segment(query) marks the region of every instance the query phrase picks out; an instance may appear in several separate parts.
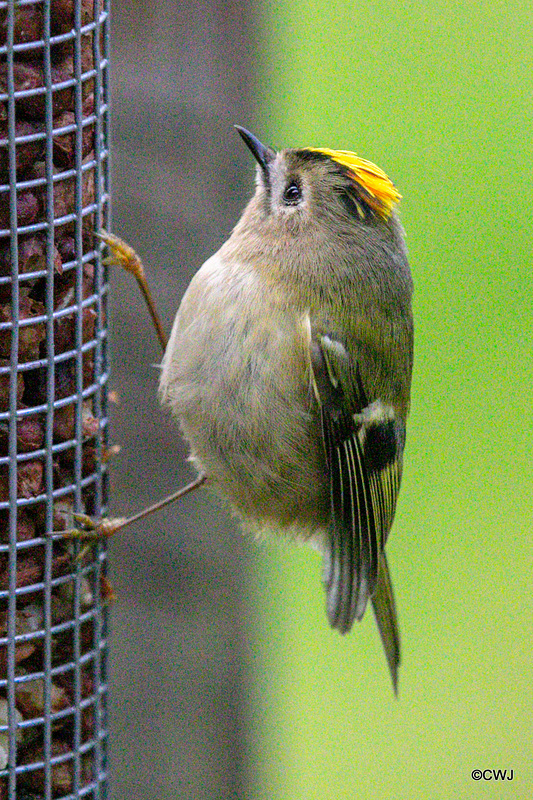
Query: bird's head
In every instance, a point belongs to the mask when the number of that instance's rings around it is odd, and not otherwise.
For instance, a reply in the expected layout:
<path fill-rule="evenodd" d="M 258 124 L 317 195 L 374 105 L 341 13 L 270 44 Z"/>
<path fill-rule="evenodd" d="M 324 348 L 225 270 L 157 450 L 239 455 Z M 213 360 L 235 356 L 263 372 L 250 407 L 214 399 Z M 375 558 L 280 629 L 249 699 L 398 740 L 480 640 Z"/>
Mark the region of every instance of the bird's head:
<path fill-rule="evenodd" d="M 310 147 L 277 151 L 263 145 L 252 133 L 236 125 L 238 131 L 258 162 L 256 199 L 258 208 L 264 217 L 276 220 L 285 228 L 299 230 L 314 222 L 319 224 L 335 220 L 344 227 L 347 223 L 354 223 L 359 226 L 374 226 L 388 223 L 401 196 L 389 178 L 379 167 L 349 151 Z"/>

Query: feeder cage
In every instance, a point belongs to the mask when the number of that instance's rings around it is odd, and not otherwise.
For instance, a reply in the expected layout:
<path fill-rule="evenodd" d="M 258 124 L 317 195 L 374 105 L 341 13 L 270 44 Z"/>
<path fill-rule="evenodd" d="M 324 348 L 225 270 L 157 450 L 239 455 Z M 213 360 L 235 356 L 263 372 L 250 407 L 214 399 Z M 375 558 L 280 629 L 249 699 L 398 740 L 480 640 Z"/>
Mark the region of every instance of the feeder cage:
<path fill-rule="evenodd" d="M 106 551 L 103 543 L 87 546 L 61 534 L 76 525 L 72 515 L 81 511 L 97 517 L 106 512 L 107 358 L 106 302 L 107 279 L 95 233 L 109 221 L 108 63 L 108 0 L 0 0 L 0 800 L 106 797 Z"/>

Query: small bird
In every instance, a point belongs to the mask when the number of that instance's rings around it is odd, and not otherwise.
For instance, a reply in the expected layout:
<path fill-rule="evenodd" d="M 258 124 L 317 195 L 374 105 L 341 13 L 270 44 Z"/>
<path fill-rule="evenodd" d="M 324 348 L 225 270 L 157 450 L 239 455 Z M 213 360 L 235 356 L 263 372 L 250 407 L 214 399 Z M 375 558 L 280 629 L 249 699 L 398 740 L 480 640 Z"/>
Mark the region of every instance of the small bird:
<path fill-rule="evenodd" d="M 331 626 L 344 634 L 362 617 L 370 599 L 396 693 L 397 689 L 400 641 L 392 587 L 384 548 L 392 525 L 401 479 L 413 360 L 412 282 L 402 228 L 395 208 L 401 196 L 380 168 L 349 151 L 308 147 L 275 151 L 242 127 L 235 126 L 257 161 L 256 191 L 230 237 L 194 276 L 179 307 L 162 363 L 159 398 L 179 421 L 200 477 L 226 501 L 247 530 L 260 535 L 272 533 L 309 543 L 323 553 L 327 616 Z"/>

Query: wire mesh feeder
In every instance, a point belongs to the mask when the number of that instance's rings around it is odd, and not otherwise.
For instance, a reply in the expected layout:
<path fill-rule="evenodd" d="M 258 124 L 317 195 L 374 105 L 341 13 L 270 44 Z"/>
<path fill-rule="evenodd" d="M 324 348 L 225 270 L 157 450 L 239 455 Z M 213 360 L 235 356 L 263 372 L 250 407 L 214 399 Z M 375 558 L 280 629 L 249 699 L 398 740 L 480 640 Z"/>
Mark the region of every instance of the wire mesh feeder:
<path fill-rule="evenodd" d="M 101 544 L 87 551 L 51 532 L 72 527 L 72 512 L 103 514 L 106 510 L 106 276 L 92 234 L 108 220 L 108 141 L 107 88 L 108 0 L 0 0 L 0 799 L 104 797 L 106 792 L 106 688 L 105 549 Z"/>

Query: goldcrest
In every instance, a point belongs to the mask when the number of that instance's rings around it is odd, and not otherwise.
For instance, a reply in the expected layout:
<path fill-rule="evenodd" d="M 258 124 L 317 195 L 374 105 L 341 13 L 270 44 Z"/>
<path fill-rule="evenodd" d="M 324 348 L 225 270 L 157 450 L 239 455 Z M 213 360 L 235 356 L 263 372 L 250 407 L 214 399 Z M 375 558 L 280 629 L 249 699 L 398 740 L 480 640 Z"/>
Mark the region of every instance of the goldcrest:
<path fill-rule="evenodd" d="M 370 599 L 396 690 L 400 657 L 400 639 L 385 547 L 394 516 L 401 478 L 413 359 L 412 281 L 401 224 L 395 208 L 401 196 L 381 169 L 351 152 L 309 147 L 276 151 L 242 128 L 237 129 L 258 163 L 255 193 L 228 240 L 195 274 L 180 304 L 162 364 L 159 397 L 180 423 L 198 471 L 237 514 L 244 528 L 256 534 L 273 534 L 307 542 L 323 552 L 327 615 L 330 625 L 344 634 L 361 619 Z"/>

